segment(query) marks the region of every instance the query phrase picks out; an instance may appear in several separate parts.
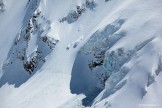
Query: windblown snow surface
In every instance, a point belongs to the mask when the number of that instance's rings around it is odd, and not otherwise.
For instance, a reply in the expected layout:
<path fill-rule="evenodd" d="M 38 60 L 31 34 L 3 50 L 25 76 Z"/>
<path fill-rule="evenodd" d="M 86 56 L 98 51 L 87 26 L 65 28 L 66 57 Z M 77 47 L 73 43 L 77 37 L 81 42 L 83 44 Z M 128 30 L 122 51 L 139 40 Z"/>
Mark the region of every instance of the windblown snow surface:
<path fill-rule="evenodd" d="M 86 108 L 157 108 L 162 108 L 162 23 L 162 0 L 0 0 L 0 108 Z"/>

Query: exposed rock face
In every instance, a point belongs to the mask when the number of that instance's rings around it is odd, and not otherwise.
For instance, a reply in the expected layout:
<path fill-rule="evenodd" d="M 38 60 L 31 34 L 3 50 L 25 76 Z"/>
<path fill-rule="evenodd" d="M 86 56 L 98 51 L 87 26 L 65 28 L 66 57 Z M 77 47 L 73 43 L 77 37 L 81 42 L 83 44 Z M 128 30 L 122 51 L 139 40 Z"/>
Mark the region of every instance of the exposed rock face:
<path fill-rule="evenodd" d="M 38 56 L 36 56 L 32 57 L 33 58 L 29 61 L 26 61 L 24 64 L 24 69 L 30 73 L 31 74 L 37 66 L 38 64 Z"/>
<path fill-rule="evenodd" d="M 72 94 L 73 93 L 77 93 L 75 94 L 82 93 L 84 94 L 88 97 L 82 101 L 85 106 L 89 106 L 93 100 L 95 96 L 93 95 L 97 95 L 105 88 L 105 84 L 107 80 L 110 76 L 104 66 L 105 66 L 105 61 L 107 64 L 107 61 L 105 60 L 107 57 L 107 51 L 118 41 L 125 36 L 126 36 L 126 31 L 122 31 L 118 32 L 119 30 L 125 22 L 125 20 L 123 19 L 118 19 L 106 26 L 101 30 L 98 30 L 90 36 L 90 39 L 83 45 L 79 51 L 74 64 L 72 72 L 71 87 Z M 122 56 L 124 52 L 122 48 L 121 47 L 118 51 L 118 55 Z M 116 57 L 113 58 L 111 63 L 111 60 L 110 63 L 111 67 L 116 66 L 114 63 Z M 84 79 L 90 82 L 88 82 L 80 81 L 79 78 Z M 89 65 L 83 67 L 87 69 L 84 69 L 82 72 L 82 65 Z M 118 86 L 118 88 L 122 87 L 123 84 L 124 86 L 124 83 L 122 83 L 122 84 Z M 123 68 L 123 73 L 126 74 L 125 71 Z M 85 78 L 89 75 L 88 79 Z M 82 86 L 84 85 L 88 87 L 86 87 Z M 69 47 L 67 48 L 70 48 L 70 44 Z M 120 80 L 119 78 L 118 82 Z M 86 84 L 88 83 L 89 85 Z M 77 88 L 79 89 L 74 89 Z M 112 55 L 113 56 L 113 52 Z M 88 70 L 87 68 L 88 66 Z"/>
<path fill-rule="evenodd" d="M 39 69 L 42 67 L 46 60 L 46 56 L 52 52 L 59 41 L 58 39 L 53 38 L 53 36 L 48 34 L 50 32 L 51 28 L 51 21 L 44 17 L 44 16 L 41 12 L 41 11 L 37 9 L 33 13 L 27 24 L 22 27 L 20 31 L 17 35 L 9 52 L 8 57 L 3 66 L 3 69 L 4 73 L 1 79 L 2 79 L 3 82 L 0 82 L 0 86 L 7 82 L 13 84 L 18 81 L 16 75 L 19 75 L 19 77 L 26 77 L 22 80 L 26 81 L 29 76 L 28 76 L 24 73 L 26 72 L 30 74 L 33 74 Z M 7 80 L 9 79 L 5 79 L 5 76 L 9 74 L 12 74 L 10 69 L 13 69 L 15 73 L 15 77 L 10 81 Z M 20 84 L 24 82 L 22 81 L 20 81 Z M 16 85 L 14 86 L 18 86 L 20 85 Z"/>
<path fill-rule="evenodd" d="M 105 2 L 108 2 L 112 0 L 110 0 L 105 0 Z"/>
<path fill-rule="evenodd" d="M 94 57 L 94 59 L 89 63 L 89 67 L 91 70 L 96 67 L 98 66 L 102 66 L 103 64 L 103 63 L 105 56 L 105 52 L 110 48 L 119 40 L 126 35 L 126 32 L 124 31 L 117 33 L 117 31 L 121 28 L 122 24 L 126 21 L 124 19 L 120 19 L 113 22 L 113 23 L 108 25 L 101 31 L 99 30 L 94 33 L 83 47 L 81 48 L 80 53 L 82 53 L 88 55 L 93 55 Z M 120 53 L 121 56 L 122 53 L 122 49 L 119 49 Z"/>
<path fill-rule="evenodd" d="M 98 66 L 102 66 L 103 65 L 104 55 L 105 57 L 105 52 L 103 51 L 104 52 L 99 52 L 99 54 L 94 54 L 94 60 L 91 61 L 88 65 L 91 70 L 94 70 L 92 69 Z"/>
<path fill-rule="evenodd" d="M 0 12 L 4 12 L 5 10 L 5 5 L 2 0 L 0 0 Z"/>
<path fill-rule="evenodd" d="M 76 6 L 76 9 L 71 11 L 68 15 L 60 19 L 60 23 L 62 23 L 66 21 L 66 22 L 70 24 L 78 20 L 78 19 L 86 10 L 87 9 L 94 10 L 95 9 L 97 5 L 95 1 L 93 0 L 86 0 L 86 2 L 80 6 Z"/>
<path fill-rule="evenodd" d="M 54 49 L 56 45 L 59 41 L 59 40 L 46 36 L 44 36 L 43 38 L 42 36 L 42 41 L 47 44 L 50 49 Z"/>
<path fill-rule="evenodd" d="M 64 23 L 62 22 L 67 21 L 69 24 L 74 22 L 78 20 L 78 18 L 83 14 L 81 13 L 85 12 L 85 6 L 76 6 L 76 10 L 70 12 L 67 16 L 62 18 L 61 20 L 60 18 L 60 23 Z"/>
<path fill-rule="evenodd" d="M 31 74 L 37 66 L 37 65 L 41 64 L 38 62 L 45 62 L 45 58 L 47 54 L 48 54 L 54 49 L 56 45 L 59 40 L 57 40 L 49 36 L 47 36 L 48 31 L 51 29 L 50 24 L 51 24 L 50 21 L 45 18 L 44 17 L 41 13 L 41 11 L 37 10 L 36 10 L 26 27 L 22 28 L 20 34 L 18 34 L 17 38 L 16 38 L 14 43 L 15 47 L 20 45 L 24 47 L 22 48 L 16 48 L 16 53 L 17 51 L 18 53 L 18 58 L 23 61 L 23 65 L 25 70 L 29 72 Z M 36 51 L 32 52 L 28 51 L 30 46 L 30 41 L 35 41 L 38 46 L 35 50 Z M 44 49 L 42 47 L 45 45 L 49 47 L 49 51 L 48 52 L 44 52 Z M 39 23 L 40 20 L 42 20 L 42 23 Z M 45 26 L 46 26 L 46 29 L 42 28 Z M 42 24 L 45 23 L 45 25 Z M 15 49 L 15 48 L 13 49 L 14 51 Z M 32 40 L 35 39 L 37 40 Z"/>

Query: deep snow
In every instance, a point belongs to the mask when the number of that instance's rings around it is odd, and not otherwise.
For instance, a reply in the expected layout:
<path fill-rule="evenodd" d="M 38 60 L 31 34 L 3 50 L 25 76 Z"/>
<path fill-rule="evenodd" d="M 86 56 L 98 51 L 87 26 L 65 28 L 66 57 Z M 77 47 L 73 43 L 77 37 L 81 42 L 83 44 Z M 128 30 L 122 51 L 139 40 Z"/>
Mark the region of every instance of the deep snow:
<path fill-rule="evenodd" d="M 162 108 L 162 90 L 161 81 L 162 73 L 162 55 L 161 57 L 162 49 L 162 20 L 161 22 L 162 16 L 162 0 L 107 0 L 107 2 L 99 0 L 95 0 L 95 5 L 86 6 L 84 7 L 85 11 L 80 14 L 75 14 L 78 18 L 69 23 L 68 21 L 60 22 L 60 19 L 65 17 L 76 10 L 77 6 L 81 6 L 86 3 L 86 0 L 25 0 L 18 1 L 6 0 L 2 0 L 5 6 L 5 10 L 0 12 L 0 52 L 1 50 L 0 59 L 0 108 L 82 108 L 86 107 L 99 108 L 139 108 L 143 107 L 147 108 L 151 107 Z M 23 69 L 23 62 L 11 55 L 11 51 L 15 50 L 14 48 L 20 49 L 26 47 L 26 52 L 27 60 L 31 59 L 33 53 L 37 48 L 41 49 L 44 62 L 38 61 L 40 62 L 31 75 Z M 38 30 L 35 26 L 33 32 L 30 28 L 30 40 L 20 40 L 18 48 L 13 46 L 15 39 L 19 34 L 23 37 L 27 35 L 20 34 L 27 27 L 29 21 L 34 14 L 35 13 L 41 11 L 41 16 L 37 18 L 38 26 Z M 93 54 L 98 51 L 104 51 L 103 61 L 103 65 L 95 67 L 92 71 L 88 66 L 89 61 L 96 60 Z M 52 50 L 48 48 L 49 43 L 52 44 L 53 40 L 58 40 L 58 41 Z M 44 36 L 49 36 L 49 40 L 44 43 L 40 40 Z M 108 79 L 104 76 L 102 75 L 107 75 Z M 11 62 L 15 62 L 14 66 Z"/>

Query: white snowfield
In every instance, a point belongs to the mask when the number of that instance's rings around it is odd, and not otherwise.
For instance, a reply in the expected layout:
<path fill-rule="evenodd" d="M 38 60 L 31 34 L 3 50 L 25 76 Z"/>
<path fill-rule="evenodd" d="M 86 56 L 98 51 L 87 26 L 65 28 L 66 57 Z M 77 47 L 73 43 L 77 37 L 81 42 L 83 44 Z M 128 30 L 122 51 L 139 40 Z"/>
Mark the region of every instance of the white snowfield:
<path fill-rule="evenodd" d="M 0 84 L 0 108 L 86 108 L 162 108 L 162 24 L 162 0 L 18 0 L 0 0 Z M 104 51 L 104 55 L 102 59 L 102 65 L 96 67 L 91 71 L 88 66 L 89 60 L 92 60 L 96 51 Z M 31 60 L 35 53 L 40 51 L 41 55 L 37 54 L 36 57 L 40 57 L 35 64 L 34 70 L 25 70 L 24 64 Z M 17 55 L 14 53 L 20 51 Z M 4 10 L 2 12 L 2 5 Z M 102 75 L 108 75 L 106 77 Z M 32 68 L 28 66 L 27 68 Z"/>

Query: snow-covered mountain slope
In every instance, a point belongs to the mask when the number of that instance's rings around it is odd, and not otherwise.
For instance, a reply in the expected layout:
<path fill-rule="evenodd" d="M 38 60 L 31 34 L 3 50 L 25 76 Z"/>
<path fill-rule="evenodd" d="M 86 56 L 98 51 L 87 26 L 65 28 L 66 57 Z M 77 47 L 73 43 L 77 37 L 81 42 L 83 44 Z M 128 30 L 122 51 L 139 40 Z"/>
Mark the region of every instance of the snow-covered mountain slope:
<path fill-rule="evenodd" d="M 143 107 L 147 108 L 151 107 L 162 108 L 162 88 L 161 84 L 162 70 L 162 20 L 162 1 L 160 0 L 22 0 L 18 2 L 11 0 L 0 0 L 0 52 L 0 108 L 82 108 L 86 107 L 97 108 L 139 108 Z"/>

